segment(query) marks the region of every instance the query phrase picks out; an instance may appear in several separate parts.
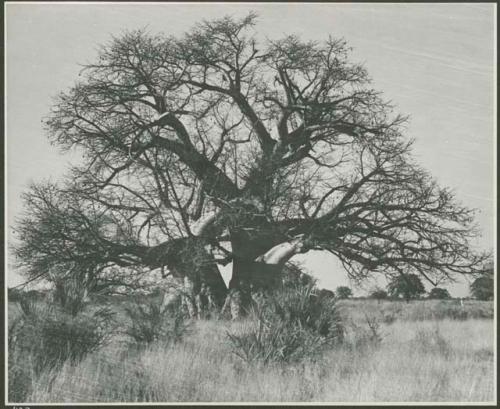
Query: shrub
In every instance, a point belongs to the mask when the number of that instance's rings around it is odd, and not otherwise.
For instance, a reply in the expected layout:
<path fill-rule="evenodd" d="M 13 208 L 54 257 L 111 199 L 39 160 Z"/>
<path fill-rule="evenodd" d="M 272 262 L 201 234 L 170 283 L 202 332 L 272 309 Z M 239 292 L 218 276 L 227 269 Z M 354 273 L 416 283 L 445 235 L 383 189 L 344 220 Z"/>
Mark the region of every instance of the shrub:
<path fill-rule="evenodd" d="M 384 323 L 389 325 L 395 322 L 396 320 L 396 314 L 393 312 L 385 312 L 387 313 L 383 314 L 382 320 Z"/>
<path fill-rule="evenodd" d="M 9 302 L 13 302 L 20 301 L 22 298 L 22 290 L 21 290 L 14 288 L 8 288 L 8 300 Z"/>
<path fill-rule="evenodd" d="M 145 303 L 137 302 L 126 307 L 125 311 L 130 320 L 130 325 L 126 328 L 125 333 L 134 339 L 139 345 L 148 344 L 158 341 L 177 342 L 181 340 L 189 330 L 190 326 L 184 314 L 181 309 L 168 309 L 162 310 L 160 301 L 150 300 Z"/>
<path fill-rule="evenodd" d="M 28 296 L 24 296 L 19 300 L 19 304 L 21 311 L 25 317 L 30 317 L 36 314 L 41 314 L 49 312 L 49 307 L 45 304 L 37 302 L 36 300 Z"/>
<path fill-rule="evenodd" d="M 335 292 L 336 296 L 340 299 L 346 299 L 352 296 L 352 291 L 349 287 L 345 286 L 338 286 Z"/>
<path fill-rule="evenodd" d="M 428 298 L 431 299 L 450 299 L 451 297 L 448 291 L 449 290 L 443 289 L 445 288 L 434 287 L 429 293 Z"/>
<path fill-rule="evenodd" d="M 333 298 L 335 297 L 335 293 L 333 291 L 326 289 L 322 289 L 317 292 L 317 295 L 322 298 Z"/>
<path fill-rule="evenodd" d="M 347 347 L 353 347 L 357 350 L 373 347 L 377 347 L 382 342 L 383 336 L 380 330 L 380 320 L 375 315 L 364 312 L 364 321 L 363 325 L 351 319 L 348 322 L 349 331 L 351 335 L 347 340 Z"/>
<path fill-rule="evenodd" d="M 51 308 L 32 308 L 27 315 L 23 309 L 22 322 L 15 333 L 17 340 L 16 346 L 34 353 L 35 361 L 35 372 L 48 367 L 54 367 L 67 360 L 75 362 L 80 360 L 87 354 L 99 348 L 107 342 L 111 334 L 111 330 L 113 313 L 106 308 L 100 309 L 90 315 L 83 315 L 75 317 Z"/>
<path fill-rule="evenodd" d="M 388 285 L 388 291 L 391 296 L 397 298 L 402 296 L 406 300 L 414 299 L 425 293 L 425 289 L 419 276 L 415 274 L 402 274 L 395 277 Z"/>
<path fill-rule="evenodd" d="M 113 313 L 106 309 L 101 309 L 89 315 L 72 316 L 52 306 L 23 297 L 20 304 L 22 314 L 9 323 L 8 345 L 9 353 L 8 359 L 9 365 L 9 400 L 15 402 L 23 401 L 33 381 L 44 371 L 48 371 L 59 368 L 66 360 L 75 363 L 84 358 L 87 354 L 96 350 L 107 342 L 112 333 Z"/>
<path fill-rule="evenodd" d="M 369 298 L 380 300 L 389 298 L 388 297 L 388 293 L 384 290 L 382 289 L 375 289 L 370 293 Z"/>
<path fill-rule="evenodd" d="M 327 347 L 342 341 L 344 330 L 337 312 L 334 299 L 317 296 L 313 285 L 283 288 L 267 298 L 261 305 L 255 305 L 251 314 L 251 324 L 249 329 L 241 334 L 227 332 L 234 354 L 247 362 L 260 361 L 266 364 L 270 362 L 285 362 L 298 361 L 308 358 L 313 358 L 321 353 Z"/>
<path fill-rule="evenodd" d="M 477 278 L 474 281 L 470 286 L 470 290 L 474 298 L 478 300 L 489 300 L 493 299 L 494 295 L 494 283 L 493 274 L 489 275 L 484 275 Z"/>
<path fill-rule="evenodd" d="M 293 262 L 289 262 L 284 265 L 281 275 L 282 277 L 282 283 L 284 287 L 294 287 L 300 285 L 304 286 L 307 285 L 313 285 L 316 283 L 316 279 L 309 274 L 305 272 L 303 267 L 298 263 Z"/>
<path fill-rule="evenodd" d="M 431 353 L 435 353 L 441 357 L 447 358 L 454 352 L 450 344 L 443 336 L 437 323 L 433 330 L 429 329 L 421 329 L 417 331 L 414 341 L 416 348 L 422 351 L 425 351 L 426 354 Z"/>
<path fill-rule="evenodd" d="M 14 288 L 8 288 L 8 302 L 20 302 L 24 299 L 29 299 L 34 301 L 36 300 L 41 301 L 45 299 L 46 295 L 44 292 L 35 290 L 25 290 Z"/>

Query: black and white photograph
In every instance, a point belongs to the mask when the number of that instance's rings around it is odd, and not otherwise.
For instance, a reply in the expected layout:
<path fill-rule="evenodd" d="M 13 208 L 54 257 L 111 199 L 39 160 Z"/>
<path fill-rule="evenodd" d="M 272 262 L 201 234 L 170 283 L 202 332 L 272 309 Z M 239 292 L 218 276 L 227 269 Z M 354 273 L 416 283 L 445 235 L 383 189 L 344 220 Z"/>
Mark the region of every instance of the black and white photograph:
<path fill-rule="evenodd" d="M 39 405 L 297 405 L 497 405 L 496 202 L 496 90 L 497 84 L 496 3 L 118 2 L 6 2 L 4 6 L 4 352 L 5 404 L 23 408 Z"/>

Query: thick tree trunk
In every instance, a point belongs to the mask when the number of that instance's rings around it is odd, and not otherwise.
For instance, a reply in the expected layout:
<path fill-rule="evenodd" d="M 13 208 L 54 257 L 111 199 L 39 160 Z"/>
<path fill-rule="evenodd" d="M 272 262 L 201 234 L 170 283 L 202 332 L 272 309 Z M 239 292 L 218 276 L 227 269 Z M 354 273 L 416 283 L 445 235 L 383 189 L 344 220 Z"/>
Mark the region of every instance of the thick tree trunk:
<path fill-rule="evenodd" d="M 256 268 L 255 259 L 273 245 L 261 237 L 259 241 L 252 237 L 251 232 L 242 229 L 242 230 L 231 232 L 231 243 L 233 258 L 232 275 L 229 284 L 229 293 L 223 309 L 224 314 L 229 308 L 232 319 L 236 319 L 244 315 L 247 311 L 251 302 L 251 294 L 255 287 L 254 282 Z"/>
<path fill-rule="evenodd" d="M 229 285 L 229 293 L 223 310 L 230 309 L 232 319 L 236 319 L 246 314 L 251 304 L 253 293 L 273 291 L 281 282 L 281 276 L 284 265 L 288 260 L 303 249 L 302 241 L 298 239 L 277 244 L 271 239 L 253 239 L 243 232 L 232 235 L 233 273 Z"/>
<path fill-rule="evenodd" d="M 250 306 L 255 293 L 263 293 L 271 291 L 277 287 L 281 281 L 282 265 L 274 265 L 266 264 L 265 262 L 239 259 L 233 261 L 233 272 L 229 287 L 228 299 L 226 301 L 226 308 L 229 307 L 232 319 L 236 319 L 242 316 L 246 315 Z"/>
<path fill-rule="evenodd" d="M 211 269 L 199 272 L 196 274 L 190 274 L 187 270 L 178 268 L 173 271 L 174 277 L 171 282 L 164 291 L 161 309 L 163 310 L 176 303 L 180 297 L 182 306 L 191 318 L 201 318 L 205 317 L 211 313 L 220 310 L 227 296 L 227 288 L 219 272 Z"/>
<path fill-rule="evenodd" d="M 172 275 L 176 281 L 177 290 L 169 291 L 165 291 L 162 308 L 166 308 L 171 303 L 175 301 L 176 295 L 181 297 L 183 305 L 191 317 L 196 318 L 200 318 L 207 315 L 212 310 L 219 311 L 225 300 L 227 293 L 227 288 L 218 268 L 211 254 L 205 247 L 205 242 L 202 240 L 192 239 L 192 240 L 181 243 L 178 248 L 170 249 L 170 254 L 166 263 Z"/>
<path fill-rule="evenodd" d="M 225 284 L 218 269 L 203 270 L 200 274 L 192 274 L 184 275 L 181 281 L 181 290 L 182 302 L 190 317 L 195 318 L 202 318 L 219 311 L 223 305 L 228 292 Z"/>

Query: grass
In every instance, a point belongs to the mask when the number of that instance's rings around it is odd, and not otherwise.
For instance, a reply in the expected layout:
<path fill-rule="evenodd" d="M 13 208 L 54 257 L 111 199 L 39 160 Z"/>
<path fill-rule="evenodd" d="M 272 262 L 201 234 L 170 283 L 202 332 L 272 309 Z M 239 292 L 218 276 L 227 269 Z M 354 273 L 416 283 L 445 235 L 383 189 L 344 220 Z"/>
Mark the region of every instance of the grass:
<path fill-rule="evenodd" d="M 113 312 L 105 307 L 88 314 L 73 315 L 53 304 L 48 304 L 24 297 L 19 303 L 20 308 L 9 322 L 8 343 L 9 389 L 9 397 L 15 401 L 22 401 L 32 388 L 32 382 L 36 381 L 42 374 L 56 370 L 67 362 L 75 363 L 81 361 L 85 356 L 102 348 L 110 339 L 113 326 Z"/>
<path fill-rule="evenodd" d="M 464 300 L 462 306 L 459 300 L 454 299 L 446 300 L 413 300 L 407 303 L 404 301 L 361 299 L 340 300 L 338 304 L 339 311 L 344 318 L 358 321 L 363 319 L 364 315 L 368 313 L 375 316 L 383 321 L 388 323 L 394 321 L 426 321 L 431 320 L 454 319 L 460 320 L 469 319 L 493 319 L 494 315 L 494 307 L 493 302 L 489 302 L 472 300 Z"/>
<path fill-rule="evenodd" d="M 427 312 L 440 308 L 452 311 L 450 305 L 432 301 L 406 303 L 365 300 L 346 300 L 339 305 L 345 319 L 344 344 L 331 347 L 320 359 L 286 363 L 272 363 L 265 365 L 259 361 L 246 363 L 235 355 L 226 333 L 246 334 L 255 323 L 248 320 L 238 322 L 216 321 L 196 321 L 189 336 L 181 342 L 171 344 L 153 343 L 141 349 L 131 348 L 118 341 L 88 355 L 80 362 L 66 362 L 58 370 L 47 371 L 33 381 L 26 402 L 247 402 L 487 402 L 495 400 L 494 369 L 494 345 L 493 320 L 488 318 L 449 318 L 441 311 L 439 319 Z M 489 310 L 491 303 L 475 303 L 467 305 L 469 316 Z M 395 314 L 393 319 L 383 319 L 389 313 Z"/>

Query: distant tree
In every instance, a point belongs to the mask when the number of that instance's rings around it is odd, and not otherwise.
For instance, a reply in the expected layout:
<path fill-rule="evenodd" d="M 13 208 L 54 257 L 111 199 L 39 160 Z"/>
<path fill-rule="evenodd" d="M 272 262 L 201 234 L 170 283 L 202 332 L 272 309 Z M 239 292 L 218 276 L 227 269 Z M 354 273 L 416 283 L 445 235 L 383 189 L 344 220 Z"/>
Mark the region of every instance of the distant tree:
<path fill-rule="evenodd" d="M 393 279 L 388 285 L 388 292 L 391 297 L 397 298 L 402 297 L 407 301 L 411 299 L 419 298 L 421 294 L 425 293 L 425 289 L 419 276 L 415 274 L 401 274 Z"/>
<path fill-rule="evenodd" d="M 494 278 L 493 276 L 494 272 L 493 263 L 491 262 L 486 265 L 483 272 L 480 276 L 476 278 L 470 286 L 470 290 L 473 297 L 479 300 L 489 300 L 493 299 L 494 295 Z"/>
<path fill-rule="evenodd" d="M 429 293 L 428 298 L 431 299 L 450 299 L 451 297 L 447 289 L 438 287 L 434 287 Z"/>
<path fill-rule="evenodd" d="M 385 290 L 377 288 L 378 289 L 375 289 L 370 293 L 369 298 L 381 300 L 381 299 L 385 299 L 388 297 L 388 293 Z"/>
<path fill-rule="evenodd" d="M 338 286 L 335 292 L 336 296 L 340 299 L 346 299 L 352 296 L 352 291 L 349 287 L 345 286 Z"/>
<path fill-rule="evenodd" d="M 470 289 L 473 297 L 479 300 L 488 300 L 493 299 L 494 293 L 493 289 L 494 285 L 493 277 L 480 277 L 475 279 L 473 283 L 471 284 Z"/>

